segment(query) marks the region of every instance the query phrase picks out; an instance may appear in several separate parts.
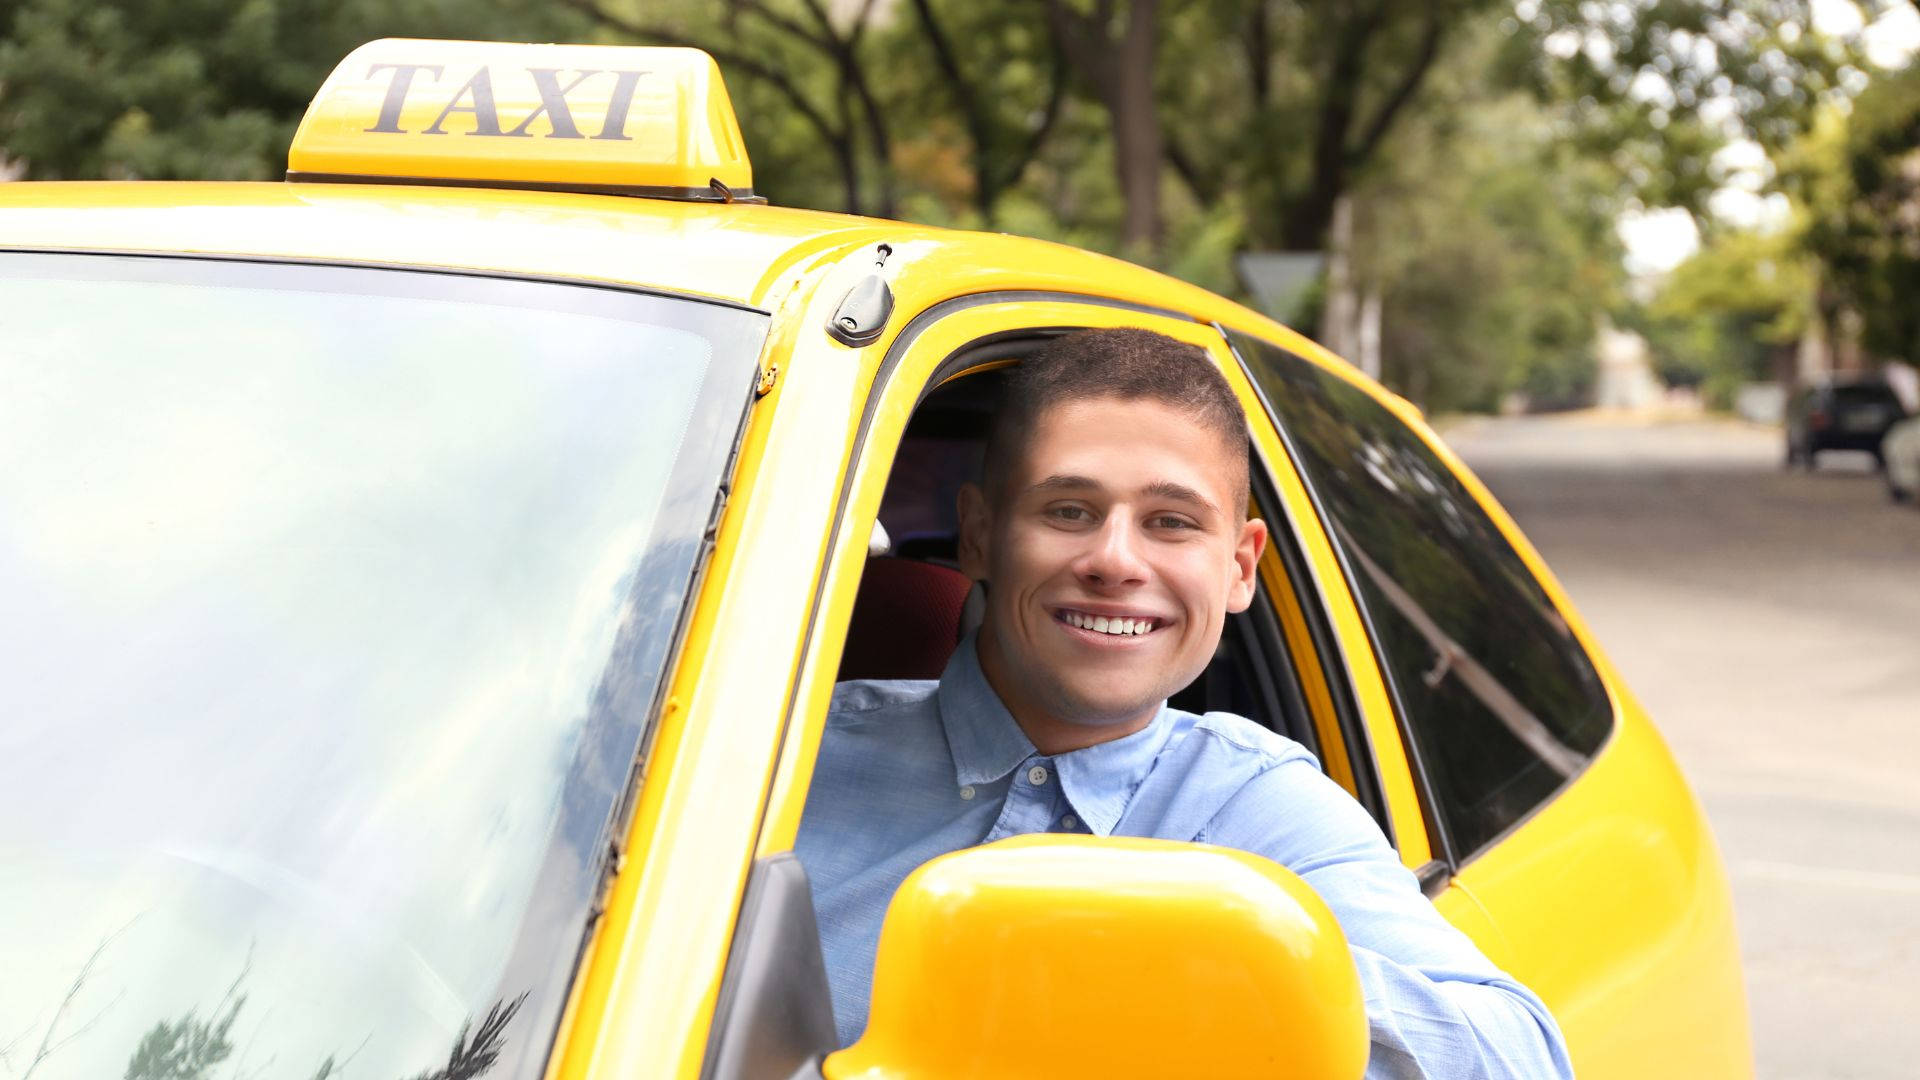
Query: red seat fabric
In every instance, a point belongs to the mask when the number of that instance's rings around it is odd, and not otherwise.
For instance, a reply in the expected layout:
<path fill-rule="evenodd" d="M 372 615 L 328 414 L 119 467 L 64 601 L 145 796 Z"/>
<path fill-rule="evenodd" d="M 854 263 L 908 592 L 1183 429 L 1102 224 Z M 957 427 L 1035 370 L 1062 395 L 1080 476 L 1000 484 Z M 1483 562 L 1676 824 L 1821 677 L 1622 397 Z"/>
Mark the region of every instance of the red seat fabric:
<path fill-rule="evenodd" d="M 960 638 L 964 605 L 972 583 L 965 575 L 946 566 L 906 559 L 883 557 L 868 560 L 855 603 L 840 670 L 839 679 L 938 679 Z"/>

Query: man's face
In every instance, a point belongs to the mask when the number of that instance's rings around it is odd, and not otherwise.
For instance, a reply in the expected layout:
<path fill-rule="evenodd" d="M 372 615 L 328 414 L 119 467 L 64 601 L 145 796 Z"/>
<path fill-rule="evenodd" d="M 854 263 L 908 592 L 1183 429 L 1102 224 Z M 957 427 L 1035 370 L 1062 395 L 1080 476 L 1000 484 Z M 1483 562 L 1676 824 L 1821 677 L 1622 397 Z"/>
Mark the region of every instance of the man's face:
<path fill-rule="evenodd" d="M 961 495 L 961 562 L 968 575 L 988 582 L 986 618 L 979 638 L 983 668 L 1017 719 L 1035 736 L 1035 724 L 1111 728 L 1108 738 L 1143 727 L 1163 699 L 1195 678 L 1213 657 L 1227 613 L 1245 610 L 1253 594 L 1257 559 L 1267 536 L 1263 522 L 1243 519 L 1235 446 L 1195 425 L 1188 413 L 1158 402 L 1104 397 L 1067 402 L 1043 413 L 1007 473 L 995 504 L 971 485 Z"/>

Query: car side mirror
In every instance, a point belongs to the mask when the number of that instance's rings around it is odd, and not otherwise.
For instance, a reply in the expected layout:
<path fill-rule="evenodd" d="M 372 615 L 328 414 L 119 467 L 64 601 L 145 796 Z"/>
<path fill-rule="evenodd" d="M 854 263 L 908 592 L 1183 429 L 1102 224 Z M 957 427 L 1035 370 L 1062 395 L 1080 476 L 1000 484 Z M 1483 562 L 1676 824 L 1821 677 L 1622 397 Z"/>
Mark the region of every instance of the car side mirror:
<path fill-rule="evenodd" d="M 888 909 L 878 946 L 868 1026 L 859 1041 L 822 1062 L 828 1080 L 903 1080 L 929 1077 L 1062 1078 L 1200 1076 L 1357 1080 L 1365 1069 L 1369 1048 L 1362 992 L 1347 942 L 1327 906 L 1300 878 L 1270 860 L 1232 850 L 1158 840 L 1030 835 L 943 856 L 920 867 L 903 882 Z"/>

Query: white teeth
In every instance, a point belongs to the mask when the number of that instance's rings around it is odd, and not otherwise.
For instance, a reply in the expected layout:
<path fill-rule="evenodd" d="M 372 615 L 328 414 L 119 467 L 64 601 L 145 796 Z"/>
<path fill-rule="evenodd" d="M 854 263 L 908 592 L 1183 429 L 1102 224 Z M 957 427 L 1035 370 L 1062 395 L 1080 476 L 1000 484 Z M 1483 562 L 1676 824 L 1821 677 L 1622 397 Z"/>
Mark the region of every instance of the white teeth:
<path fill-rule="evenodd" d="M 1146 618 L 1131 618 L 1096 616 L 1069 610 L 1063 613 L 1063 620 L 1075 627 L 1112 635 L 1143 635 L 1154 630 L 1154 621 Z"/>

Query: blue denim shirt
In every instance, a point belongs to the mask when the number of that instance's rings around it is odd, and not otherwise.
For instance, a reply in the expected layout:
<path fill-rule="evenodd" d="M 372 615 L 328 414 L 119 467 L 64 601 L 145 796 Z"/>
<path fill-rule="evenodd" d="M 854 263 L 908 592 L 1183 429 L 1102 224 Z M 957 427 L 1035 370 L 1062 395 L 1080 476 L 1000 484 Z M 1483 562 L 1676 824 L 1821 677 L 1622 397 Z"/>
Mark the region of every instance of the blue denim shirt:
<path fill-rule="evenodd" d="M 877 938 L 888 902 L 907 873 L 937 855 L 1015 835 L 1040 832 L 1074 832 L 1212 843 L 1265 855 L 1302 876 L 1329 905 L 1350 941 L 1366 1000 L 1371 1035 L 1370 1080 L 1407 1077 L 1571 1077 L 1561 1033 L 1540 999 L 1493 966 L 1465 936 L 1440 917 L 1370 817 L 1298 744 L 1230 713 L 1194 715 L 1164 706 L 1145 729 L 1117 740 L 1050 757 L 1037 752 L 986 681 L 970 638 L 956 652 L 939 681 L 855 682 L 837 686 L 795 849 L 811 880 L 841 1044 L 851 1044 L 865 1028 Z"/>

